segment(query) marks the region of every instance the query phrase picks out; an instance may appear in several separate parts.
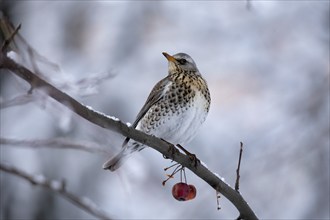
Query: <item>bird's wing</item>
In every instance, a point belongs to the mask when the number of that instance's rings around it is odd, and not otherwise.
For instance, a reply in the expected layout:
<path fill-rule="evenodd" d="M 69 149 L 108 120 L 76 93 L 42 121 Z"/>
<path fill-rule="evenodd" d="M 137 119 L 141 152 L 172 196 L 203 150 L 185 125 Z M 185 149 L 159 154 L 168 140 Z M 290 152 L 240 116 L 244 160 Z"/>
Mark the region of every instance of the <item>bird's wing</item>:
<path fill-rule="evenodd" d="M 132 127 L 136 128 L 136 127 L 139 122 L 147 112 L 150 108 L 152 106 L 161 100 L 166 92 L 168 83 L 170 79 L 169 76 L 167 76 L 156 84 L 153 88 L 148 97 L 145 103 L 140 111 L 137 116 L 133 124 L 132 123 Z M 123 143 L 122 147 L 123 146 L 125 146 L 127 144 L 130 139 L 128 136 Z"/>

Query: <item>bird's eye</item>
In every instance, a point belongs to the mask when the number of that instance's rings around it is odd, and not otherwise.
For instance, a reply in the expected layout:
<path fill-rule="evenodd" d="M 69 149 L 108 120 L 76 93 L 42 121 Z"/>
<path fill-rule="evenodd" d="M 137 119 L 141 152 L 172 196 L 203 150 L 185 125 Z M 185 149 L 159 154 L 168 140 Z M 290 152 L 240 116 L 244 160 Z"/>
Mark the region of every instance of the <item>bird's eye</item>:
<path fill-rule="evenodd" d="M 186 64 L 187 62 L 187 60 L 185 59 L 179 59 L 178 62 L 182 65 Z"/>

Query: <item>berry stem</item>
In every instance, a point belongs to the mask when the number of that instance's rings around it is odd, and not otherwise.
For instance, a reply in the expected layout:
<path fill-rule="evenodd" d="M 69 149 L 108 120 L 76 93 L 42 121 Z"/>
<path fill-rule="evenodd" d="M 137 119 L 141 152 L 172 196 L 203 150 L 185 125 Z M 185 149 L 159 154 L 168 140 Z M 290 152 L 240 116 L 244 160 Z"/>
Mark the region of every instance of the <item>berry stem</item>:
<path fill-rule="evenodd" d="M 180 170 L 180 182 L 182 182 L 182 167 Z"/>
<path fill-rule="evenodd" d="M 173 174 L 168 175 L 168 178 L 162 182 L 163 187 L 164 186 L 166 182 L 170 179 L 174 177 L 174 176 L 177 172 L 182 171 L 182 165 L 178 165 L 174 170 L 172 173 Z M 174 166 L 173 164 L 172 166 L 168 167 L 170 168 Z M 166 169 L 165 167 L 164 171 Z"/>
<path fill-rule="evenodd" d="M 166 171 L 171 168 L 179 164 L 177 163 L 174 164 L 168 167 L 164 168 L 164 171 Z"/>
<path fill-rule="evenodd" d="M 183 172 L 184 176 L 185 183 L 187 183 L 187 180 L 185 171 L 185 167 L 182 167 Z"/>

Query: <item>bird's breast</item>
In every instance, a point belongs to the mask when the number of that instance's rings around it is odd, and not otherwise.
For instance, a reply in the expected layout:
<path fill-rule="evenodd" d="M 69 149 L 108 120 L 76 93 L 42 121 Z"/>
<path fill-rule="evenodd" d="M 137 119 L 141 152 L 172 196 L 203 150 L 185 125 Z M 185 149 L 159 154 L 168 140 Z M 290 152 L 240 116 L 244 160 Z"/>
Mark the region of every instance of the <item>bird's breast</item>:
<path fill-rule="evenodd" d="M 205 120 L 208 112 L 209 102 L 201 91 L 195 89 L 191 86 L 185 85 L 173 85 L 168 88 L 161 100 L 149 109 L 149 110 L 138 125 L 137 128 L 142 130 L 147 133 L 151 134 L 169 141 L 175 144 L 184 144 L 189 142 L 195 135 L 198 129 Z"/>

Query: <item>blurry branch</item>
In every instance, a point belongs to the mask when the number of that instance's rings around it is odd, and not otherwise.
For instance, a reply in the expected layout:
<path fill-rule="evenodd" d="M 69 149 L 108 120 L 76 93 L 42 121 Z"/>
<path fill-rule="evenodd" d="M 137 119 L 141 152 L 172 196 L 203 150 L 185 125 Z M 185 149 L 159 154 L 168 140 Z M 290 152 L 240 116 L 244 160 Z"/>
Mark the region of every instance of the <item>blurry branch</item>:
<path fill-rule="evenodd" d="M 74 94 L 79 96 L 80 97 L 86 97 L 91 96 L 97 94 L 99 94 L 99 90 L 100 84 L 105 82 L 107 80 L 112 78 L 116 75 L 115 74 L 111 72 L 107 72 L 103 73 L 99 73 L 90 75 L 92 76 L 87 76 L 82 79 L 79 79 L 75 81 L 68 81 L 63 83 L 59 82 L 58 85 L 60 89 Z"/>
<path fill-rule="evenodd" d="M 22 105 L 32 102 L 36 100 L 36 97 L 35 97 L 30 94 L 22 94 L 24 95 L 20 95 L 8 100 L 2 101 L 4 100 L 0 100 L 0 109 L 2 109 L 15 106 Z"/>
<path fill-rule="evenodd" d="M 253 211 L 241 195 L 241 194 L 220 179 L 220 177 L 211 171 L 201 163 L 200 163 L 195 166 L 190 159 L 190 157 L 178 151 L 173 152 L 175 146 L 154 136 L 149 135 L 128 126 L 117 119 L 96 111 L 89 107 L 84 105 L 65 93 L 59 90 L 49 83 L 28 69 L 9 58 L 5 53 L 0 53 L 0 69 L 8 70 L 23 79 L 31 85 L 31 92 L 34 89 L 42 89 L 45 93 L 83 118 L 100 127 L 114 131 L 141 143 L 147 145 L 161 153 L 167 158 L 174 160 L 190 170 L 227 198 L 239 211 L 239 218 L 250 219 L 257 219 L 257 217 Z M 1 71 L 3 74 L 9 71 Z"/>
<path fill-rule="evenodd" d="M 248 11 L 252 10 L 252 0 L 246 0 L 246 8 Z"/>
<path fill-rule="evenodd" d="M 86 151 L 92 153 L 98 153 L 109 154 L 110 152 L 99 145 L 92 143 L 84 141 L 79 142 L 62 138 L 58 138 L 42 140 L 23 140 L 6 138 L 0 137 L 0 141 L 1 147 L 4 145 L 11 145 L 16 147 L 37 148 L 47 148 L 68 149 L 72 149 Z"/>
<path fill-rule="evenodd" d="M 14 26 L 9 20 L 0 14 L 0 32 L 6 40 L 3 42 L 2 47 L 3 52 L 8 51 L 14 51 L 13 55 L 19 54 L 19 59 L 21 59 L 23 63 L 28 65 L 36 75 L 40 76 L 47 81 L 51 83 L 51 78 L 44 74 L 39 70 L 38 64 L 43 64 L 55 71 L 57 71 L 52 74 L 58 74 L 60 70 L 59 66 L 53 62 L 50 61 L 39 53 L 21 36 L 19 32 L 21 25 L 16 28 Z M 115 76 L 115 74 L 110 72 L 103 72 L 105 73 L 90 74 L 90 76 L 74 81 L 66 81 L 65 83 L 57 82 L 57 87 L 62 90 L 69 91 L 71 93 L 79 95 L 81 97 L 93 95 L 97 93 L 97 85 L 105 81 L 106 80 Z M 0 103 L 2 108 L 11 107 L 11 106 L 29 103 L 33 98 L 33 97 L 22 96 L 15 100 L 10 100 L 14 102 Z"/>
<path fill-rule="evenodd" d="M 14 26 L 3 14 L 0 14 L 0 30 L 5 40 L 3 45 L 1 49 L 4 50 L 1 52 L 10 51 L 15 51 L 21 55 L 26 53 L 27 51 L 27 56 L 22 56 L 23 60 L 26 60 L 26 58 L 29 60 L 33 68 L 34 72 L 38 74 L 39 76 L 39 71 L 37 66 L 36 61 L 39 61 L 48 65 L 57 70 L 59 70 L 59 66 L 56 64 L 50 61 L 43 56 L 41 55 L 29 45 L 23 37 L 17 31 L 21 28 L 20 24 L 16 29 Z M 13 39 L 13 36 L 15 36 L 15 39 Z M 23 47 L 25 48 L 20 48 Z"/>
<path fill-rule="evenodd" d="M 50 191 L 55 192 L 76 206 L 84 210 L 88 213 L 100 219 L 112 219 L 108 215 L 98 208 L 98 206 L 94 202 L 89 199 L 85 197 L 79 197 L 72 193 L 67 191 L 66 186 L 64 180 L 60 181 L 47 179 L 44 175 L 33 175 L 29 174 L 24 171 L 7 164 L 0 163 L 0 170 L 14 175 L 24 179 L 28 181 L 33 185 L 43 187 Z"/>
<path fill-rule="evenodd" d="M 60 73 L 60 67 L 55 63 L 50 61 L 45 57 L 40 54 L 23 38 L 19 32 L 21 25 L 16 28 L 14 26 L 9 20 L 0 13 L 0 32 L 5 40 L 4 41 L 1 48 L 3 52 L 7 51 L 11 51 L 13 56 L 15 56 L 19 54 L 18 58 L 25 64 L 31 67 L 32 71 L 37 75 L 42 77 L 45 81 L 51 82 L 51 78 L 44 74 L 39 70 L 38 64 L 43 64 L 57 72 L 52 72 L 52 74 L 56 74 Z M 84 97 L 96 94 L 98 85 L 106 80 L 115 76 L 115 74 L 111 72 L 102 72 L 104 73 L 93 74 L 89 74 L 89 76 L 79 79 L 75 81 L 67 81 L 67 79 L 65 83 L 58 82 L 57 87 L 62 90 L 68 91 L 72 94 L 79 95 L 79 97 Z M 4 101 L 0 100 L 0 108 L 5 108 L 20 105 L 26 104 L 33 101 L 37 100 L 36 98 L 28 95 L 22 95 L 9 100 Z"/>
<path fill-rule="evenodd" d="M 97 93 L 96 85 L 109 78 L 113 76 L 112 74 L 104 74 L 100 76 L 93 76 L 86 78 L 83 80 L 78 80 L 77 82 L 67 83 L 63 83 L 58 87 L 62 90 L 67 90 L 79 95 L 81 97 L 89 96 Z M 41 104 L 42 106 L 45 105 L 45 101 L 47 101 L 46 96 L 34 93 L 35 94 L 28 93 L 26 94 L 21 94 L 7 100 L 0 99 L 0 109 L 3 109 L 11 107 L 23 105 L 28 104 L 32 102 L 37 102 Z"/>
<path fill-rule="evenodd" d="M 99 73 L 91 76 L 85 77 L 76 81 L 58 84 L 58 87 L 63 90 L 72 92 L 79 95 L 79 97 L 84 97 L 96 94 L 98 93 L 97 88 L 97 86 L 106 80 L 107 80 L 114 77 L 115 76 L 114 74 L 110 72 L 105 72 L 107 73 Z"/>
<path fill-rule="evenodd" d="M 9 45 L 13 40 L 14 36 L 19 32 L 17 31 L 21 28 L 21 24 L 19 24 L 15 30 L 5 39 L 1 47 L 1 52 L 5 52 L 7 49 Z"/>

